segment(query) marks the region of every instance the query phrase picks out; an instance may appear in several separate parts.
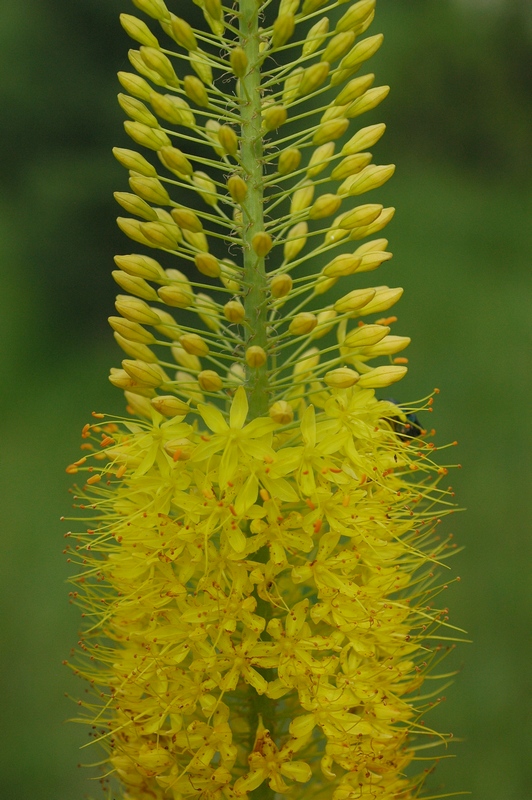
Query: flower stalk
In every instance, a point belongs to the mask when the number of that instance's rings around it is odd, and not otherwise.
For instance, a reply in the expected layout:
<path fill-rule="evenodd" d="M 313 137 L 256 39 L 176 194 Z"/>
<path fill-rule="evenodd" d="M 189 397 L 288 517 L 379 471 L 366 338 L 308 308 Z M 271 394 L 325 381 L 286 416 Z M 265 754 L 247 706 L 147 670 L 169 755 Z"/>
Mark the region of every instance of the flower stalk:
<path fill-rule="evenodd" d="M 126 132 L 140 149 L 115 148 L 115 156 L 129 172 L 129 190 L 114 194 L 125 213 L 117 222 L 139 251 L 117 256 L 113 276 L 120 288 L 110 325 L 125 357 L 109 378 L 126 395 L 126 416 L 115 419 L 99 413 L 83 430 L 82 456 L 67 469 L 82 479 L 75 489 L 75 528 L 67 534 L 67 556 L 77 567 L 70 599 L 81 607 L 85 625 L 72 669 L 89 683 L 94 697 L 80 701 L 80 718 L 106 753 L 103 787 L 113 797 L 131 800 L 276 800 L 283 795 L 320 800 L 411 800 L 422 796 L 427 769 L 416 770 L 419 750 L 446 744 L 449 737 L 430 730 L 423 718 L 434 704 L 432 692 L 419 693 L 426 677 L 448 679 L 435 669 L 460 634 L 436 599 L 449 583 L 438 584 L 437 571 L 454 551 L 453 538 L 439 535 L 441 518 L 455 510 L 452 490 L 441 487 L 449 468 L 436 463 L 433 433 L 423 430 L 417 415 L 432 412 L 433 394 L 418 403 L 399 405 L 385 396 L 406 374 L 408 337 L 391 333 L 398 318 L 388 312 L 402 296 L 401 287 L 368 286 L 364 274 L 386 266 L 391 257 L 381 233 L 395 211 L 366 196 L 392 177 L 394 165 L 374 166 L 371 149 L 385 132 L 381 123 L 352 132 L 352 120 L 378 106 L 389 87 L 373 87 L 374 75 L 355 75 L 380 46 L 382 35 L 364 36 L 374 17 L 376 0 L 358 0 L 347 7 L 335 0 L 237 0 L 231 9 L 217 0 L 196 0 L 205 24 L 192 24 L 180 5 L 158 0 L 132 0 L 143 16 L 121 15 L 122 26 L 139 47 L 128 54 L 135 72 L 119 72 Z"/>

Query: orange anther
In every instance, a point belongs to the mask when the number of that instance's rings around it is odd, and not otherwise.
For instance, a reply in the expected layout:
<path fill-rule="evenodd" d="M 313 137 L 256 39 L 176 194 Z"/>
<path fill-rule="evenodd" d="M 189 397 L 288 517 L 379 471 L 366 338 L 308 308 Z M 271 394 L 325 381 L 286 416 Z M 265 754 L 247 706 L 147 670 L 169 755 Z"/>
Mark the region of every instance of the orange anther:
<path fill-rule="evenodd" d="M 234 507 L 234 505 L 230 504 L 229 507 L 229 509 L 232 515 L 236 517 L 237 515 L 236 511 Z"/>
<path fill-rule="evenodd" d="M 263 488 L 259 492 L 260 496 L 264 502 L 266 502 L 270 500 L 270 496 L 267 490 Z"/>
<path fill-rule="evenodd" d="M 315 510 L 316 506 L 315 505 L 311 500 L 307 498 L 305 501 L 305 502 L 307 505 L 311 510 Z"/>
<path fill-rule="evenodd" d="M 320 532 L 322 525 L 322 520 L 320 519 L 313 524 L 314 533 L 318 534 Z"/>
<path fill-rule="evenodd" d="M 121 479 L 124 475 L 127 469 L 127 468 L 126 464 L 122 464 L 118 469 L 116 473 L 116 478 Z"/>
<path fill-rule="evenodd" d="M 97 483 L 101 480 L 102 476 L 101 474 L 96 474 L 87 479 L 87 483 L 88 485 L 92 485 Z"/>
<path fill-rule="evenodd" d="M 114 440 L 110 437 L 108 436 L 104 436 L 101 441 L 100 444 L 101 447 L 106 447 L 111 444 L 114 444 Z"/>
<path fill-rule="evenodd" d="M 405 357 L 397 357 L 393 359 L 393 363 L 396 364 L 400 365 L 409 363 L 409 359 Z"/>
<path fill-rule="evenodd" d="M 360 479 L 359 485 L 364 485 L 367 479 L 367 478 L 366 474 L 363 474 Z"/>
<path fill-rule="evenodd" d="M 72 464 L 68 466 L 67 466 L 66 470 L 65 470 L 67 474 L 77 474 L 78 470 L 78 467 L 75 465 L 77 464 Z"/>
<path fill-rule="evenodd" d="M 77 466 L 79 466 L 85 463 L 87 459 L 85 456 L 73 463 Z"/>
<path fill-rule="evenodd" d="M 106 416 L 102 413 L 96 412 L 92 412 L 92 416 L 97 419 L 104 419 L 105 417 Z"/>
<path fill-rule="evenodd" d="M 345 494 L 342 500 L 342 505 L 343 507 L 347 507 L 349 505 L 350 501 L 350 496 Z"/>
<path fill-rule="evenodd" d="M 88 437 L 90 434 L 90 429 L 91 427 L 89 423 L 88 423 L 83 427 L 82 432 L 82 438 L 88 438 Z"/>

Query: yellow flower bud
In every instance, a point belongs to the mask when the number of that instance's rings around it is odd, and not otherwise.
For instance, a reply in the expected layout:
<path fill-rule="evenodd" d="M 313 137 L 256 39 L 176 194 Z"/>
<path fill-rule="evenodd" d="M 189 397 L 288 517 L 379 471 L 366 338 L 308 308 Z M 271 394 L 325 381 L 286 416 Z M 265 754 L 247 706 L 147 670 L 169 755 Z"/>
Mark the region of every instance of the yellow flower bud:
<path fill-rule="evenodd" d="M 390 87 L 385 85 L 385 86 L 374 87 L 365 92 L 362 96 L 357 99 L 350 105 L 345 114 L 348 119 L 354 118 L 366 112 L 371 110 L 381 103 L 386 98 L 390 91 Z"/>
<path fill-rule="evenodd" d="M 203 226 L 197 215 L 192 210 L 184 208 L 174 208 L 171 212 L 172 217 L 180 228 L 181 228 L 185 231 L 189 231 L 193 233 L 198 233 L 203 231 Z"/>
<path fill-rule="evenodd" d="M 314 295 L 317 296 L 324 294 L 330 289 L 337 283 L 338 279 L 337 277 L 328 277 L 321 274 L 317 277 L 313 292 Z"/>
<path fill-rule="evenodd" d="M 227 187 L 231 197 L 234 202 L 241 203 L 245 200 L 248 191 L 246 182 L 238 175 L 231 175 L 227 182 Z"/>
<path fill-rule="evenodd" d="M 182 238 L 179 229 L 175 224 L 171 225 L 164 223 L 155 221 L 151 222 L 141 223 L 140 228 L 142 233 L 150 246 L 170 250 L 175 250 Z"/>
<path fill-rule="evenodd" d="M 164 449 L 171 458 L 175 461 L 186 461 L 192 456 L 194 449 L 193 443 L 188 438 L 176 438 L 167 441 L 164 445 Z M 153 770 L 160 766 L 167 768 L 169 763 L 168 757 L 163 755 L 160 751 L 156 751 L 149 754 L 149 759 L 145 757 L 144 761 L 138 756 L 139 763 L 147 770 Z"/>
<path fill-rule="evenodd" d="M 202 81 L 198 77 L 191 75 L 187 75 L 184 79 L 183 84 L 186 95 L 197 105 L 201 107 L 208 107 L 209 103 L 208 95 L 205 87 Z"/>
<path fill-rule="evenodd" d="M 310 28 L 306 36 L 302 51 L 303 58 L 310 55 L 320 48 L 325 39 L 329 29 L 329 21 L 327 17 L 323 17 Z"/>
<path fill-rule="evenodd" d="M 376 0 L 361 0 L 350 7 L 345 14 L 341 17 L 336 26 L 336 30 L 341 32 L 354 30 L 358 34 L 360 25 L 374 12 Z"/>
<path fill-rule="evenodd" d="M 152 309 L 142 299 L 126 295 L 118 295 L 115 302 L 115 306 L 118 312 L 128 320 L 142 324 L 156 325 L 160 322 L 160 318 L 157 312 Z"/>
<path fill-rule="evenodd" d="M 143 255 L 130 254 L 132 255 L 115 256 L 114 260 L 118 267 L 125 272 L 133 276 L 159 282 L 166 279 L 164 271 L 158 262 L 153 258 Z"/>
<path fill-rule="evenodd" d="M 308 231 L 308 224 L 305 222 L 300 222 L 293 226 L 288 232 L 284 248 L 284 257 L 285 261 L 292 261 L 297 257 L 306 244 Z"/>
<path fill-rule="evenodd" d="M 194 256 L 194 261 L 198 271 L 204 275 L 215 278 L 221 276 L 221 269 L 218 260 L 212 255 L 208 253 L 199 253 Z"/>
<path fill-rule="evenodd" d="M 366 305 L 375 297 L 376 290 L 372 288 L 364 289 L 353 290 L 343 297 L 336 301 L 334 305 L 334 310 L 341 314 L 354 312 Z"/>
<path fill-rule="evenodd" d="M 206 54 L 199 50 L 189 53 L 190 60 L 190 64 L 203 83 L 209 84 L 213 84 L 213 75 L 211 66 L 207 59 Z"/>
<path fill-rule="evenodd" d="M 201 369 L 201 363 L 197 355 L 189 353 L 178 343 L 171 346 L 171 352 L 177 364 L 187 370 L 194 372 L 199 372 Z"/>
<path fill-rule="evenodd" d="M 132 413 L 144 417 L 150 420 L 152 419 L 152 407 L 149 399 L 138 394 L 126 390 L 124 393 L 127 403 L 127 407 L 128 413 Z"/>
<path fill-rule="evenodd" d="M 354 228 L 350 233 L 350 239 L 361 239 L 373 235 L 381 230 L 390 222 L 393 217 L 396 209 L 390 206 L 389 208 L 384 208 L 375 221 L 370 224 Z"/>
<path fill-rule="evenodd" d="M 147 344 L 155 343 L 155 338 L 151 332 L 142 327 L 139 323 L 128 320 L 122 317 L 112 316 L 107 319 L 114 331 L 119 334 L 122 338 L 132 342 Z"/>
<path fill-rule="evenodd" d="M 270 281 L 270 289 L 271 295 L 277 299 L 283 298 L 287 296 L 291 290 L 293 285 L 293 281 L 290 275 L 286 273 L 273 276 Z"/>
<path fill-rule="evenodd" d="M 265 351 L 262 347 L 253 345 L 253 346 L 248 347 L 245 353 L 245 358 L 247 365 L 251 368 L 257 368 L 261 367 L 266 363 L 267 359 L 267 355 Z"/>
<path fill-rule="evenodd" d="M 111 368 L 109 377 L 109 381 L 116 387 L 122 389 L 127 389 L 137 391 L 140 393 L 144 393 L 147 395 L 155 393 L 152 387 L 139 387 L 137 383 L 125 370 L 121 369 Z"/>
<path fill-rule="evenodd" d="M 305 335 L 313 331 L 317 324 L 317 319 L 316 315 L 310 312 L 302 312 L 297 314 L 290 323 L 288 330 L 292 335 L 297 336 Z"/>
<path fill-rule="evenodd" d="M 168 193 L 160 181 L 156 178 L 135 175 L 129 178 L 129 184 L 131 188 L 138 196 L 147 201 L 159 205 L 170 205 L 171 201 Z"/>
<path fill-rule="evenodd" d="M 198 375 L 198 382 L 202 390 L 208 392 L 218 392 L 222 387 L 222 381 L 219 375 L 213 370 L 203 370 Z"/>
<path fill-rule="evenodd" d="M 295 28 L 295 19 L 294 14 L 288 13 L 278 15 L 273 25 L 272 42 L 273 48 L 278 48 L 285 44 L 291 37 Z"/>
<path fill-rule="evenodd" d="M 229 125 L 222 125 L 218 131 L 218 139 L 224 151 L 231 156 L 236 157 L 238 150 L 238 138 L 234 130 Z"/>
<path fill-rule="evenodd" d="M 227 374 L 227 380 L 229 384 L 236 385 L 241 385 L 245 382 L 246 378 L 246 373 L 244 368 L 241 363 L 235 362 L 231 366 Z"/>
<path fill-rule="evenodd" d="M 128 212 L 147 220 L 152 220 L 157 219 L 157 214 L 147 203 L 135 194 L 124 192 L 114 192 L 113 195 L 116 201 Z"/>
<path fill-rule="evenodd" d="M 349 388 L 359 381 L 360 375 L 356 371 L 346 367 L 341 367 L 325 373 L 324 380 L 325 384 L 331 388 L 340 389 Z"/>
<path fill-rule="evenodd" d="M 216 333 L 220 333 L 220 317 L 218 304 L 208 295 L 204 293 L 197 293 L 195 300 L 195 309 L 198 315 L 205 325 L 211 330 Z"/>
<path fill-rule="evenodd" d="M 168 57 L 158 49 L 153 47 L 141 46 L 140 50 L 140 54 L 143 61 L 149 69 L 154 71 L 163 78 L 165 83 L 174 87 L 179 88 L 179 81 L 172 65 Z"/>
<path fill-rule="evenodd" d="M 153 90 L 149 83 L 140 76 L 133 73 L 130 73 L 121 71 L 117 73 L 119 81 L 125 91 L 139 99 L 148 101 Z"/>
<path fill-rule="evenodd" d="M 315 177 L 325 169 L 335 150 L 335 146 L 334 142 L 328 142 L 315 149 L 312 154 L 307 169 L 307 177 Z"/>
<path fill-rule="evenodd" d="M 176 42 L 189 51 L 194 51 L 198 47 L 195 35 L 189 23 L 182 19 L 176 16 L 172 16 L 171 29 Z"/>
<path fill-rule="evenodd" d="M 317 10 L 321 7 L 326 4 L 327 0 L 304 0 L 303 5 L 301 11 L 302 14 L 310 14 Z"/>
<path fill-rule="evenodd" d="M 141 230 L 141 224 L 139 220 L 129 218 L 117 217 L 117 223 L 119 227 L 126 236 L 139 243 L 148 246 L 153 246 L 149 239 L 145 236 Z"/>
<path fill-rule="evenodd" d="M 330 105 L 325 111 L 320 119 L 320 124 L 331 120 L 336 119 L 344 118 L 348 105 L 342 106 Z"/>
<path fill-rule="evenodd" d="M 379 342 L 371 346 L 366 347 L 363 351 L 364 358 L 374 358 L 382 356 L 387 356 L 394 355 L 407 347 L 411 342 L 410 337 L 397 336 L 393 335 L 390 335 L 385 337 Z"/>
<path fill-rule="evenodd" d="M 149 100 L 158 117 L 177 125 L 190 126 L 194 124 L 194 118 L 190 111 L 188 106 L 182 98 L 167 94 L 163 95 L 156 92 L 151 92 Z"/>
<path fill-rule="evenodd" d="M 177 148 L 171 146 L 160 148 L 158 155 L 161 161 L 167 168 L 181 176 L 190 176 L 193 172 L 193 168 L 187 157 Z"/>
<path fill-rule="evenodd" d="M 240 275 L 240 273 L 235 263 L 228 259 L 223 259 L 221 263 L 222 274 L 221 275 L 221 280 L 225 287 L 235 294 L 240 293 L 240 284 L 238 279 Z"/>
<path fill-rule="evenodd" d="M 124 148 L 114 147 L 112 153 L 122 166 L 123 166 L 127 169 L 137 172 L 139 174 L 151 177 L 156 177 L 157 173 L 156 169 L 140 154 L 135 151 Z"/>
<path fill-rule="evenodd" d="M 360 377 L 359 386 L 362 388 L 384 388 L 402 379 L 405 375 L 407 371 L 407 367 L 403 366 L 386 365 L 375 368 L 364 374 Z"/>
<path fill-rule="evenodd" d="M 340 138 L 346 131 L 349 125 L 349 120 L 341 118 L 321 123 L 318 127 L 313 137 L 313 144 L 318 145 Z"/>
<path fill-rule="evenodd" d="M 157 412 L 167 417 L 185 416 L 190 410 L 188 405 L 173 395 L 160 395 L 151 399 L 150 402 Z"/>
<path fill-rule="evenodd" d="M 142 123 L 134 121 L 126 120 L 124 126 L 126 132 L 136 143 L 153 150 L 158 150 L 162 147 L 171 145 L 171 141 L 164 131 L 150 127 Z"/>
<path fill-rule="evenodd" d="M 138 384 L 155 388 L 161 385 L 164 381 L 166 376 L 160 366 L 157 364 L 136 360 L 126 359 L 122 361 L 122 367 Z"/>
<path fill-rule="evenodd" d="M 321 58 L 322 61 L 326 61 L 332 63 L 342 57 L 352 46 L 355 40 L 355 33 L 351 31 L 347 31 L 338 33 L 330 40 Z"/>
<path fill-rule="evenodd" d="M 117 284 L 125 291 L 133 295 L 146 300 L 157 301 L 158 297 L 156 291 L 142 278 L 129 275 L 121 270 L 113 270 L 112 275 Z"/>
<path fill-rule="evenodd" d="M 319 197 L 312 206 L 309 212 L 309 219 L 321 219 L 336 213 L 340 206 L 343 198 L 331 193 L 327 193 Z"/>
<path fill-rule="evenodd" d="M 345 56 L 339 67 L 344 70 L 353 70 L 358 68 L 363 63 L 374 55 L 378 50 L 382 44 L 384 38 L 382 34 L 376 34 L 360 41 L 353 47 L 349 54 Z"/>
<path fill-rule="evenodd" d="M 400 287 L 395 288 L 391 288 L 387 286 L 380 286 L 375 288 L 375 293 L 372 299 L 365 304 L 360 313 L 359 316 L 363 316 L 368 314 L 379 313 L 388 309 L 398 301 L 402 295 L 404 290 Z"/>
<path fill-rule="evenodd" d="M 185 371 L 177 371 L 175 375 L 175 379 L 177 383 L 176 391 L 188 398 L 188 400 L 196 404 L 204 401 L 204 398 L 199 386 L 198 381 Z"/>
<path fill-rule="evenodd" d="M 269 416 L 277 423 L 283 425 L 289 424 L 293 421 L 294 415 L 293 410 L 287 401 L 277 401 L 269 408 Z"/>
<path fill-rule="evenodd" d="M 120 93 L 119 93 L 117 97 L 120 105 L 127 115 L 137 122 L 144 124 L 151 128 L 158 128 L 160 127 L 157 119 L 151 112 L 143 102 L 136 98 Z"/>
<path fill-rule="evenodd" d="M 187 277 L 181 272 L 174 269 L 166 271 L 169 278 L 174 282 L 169 285 L 161 286 L 157 291 L 160 299 L 168 305 L 181 308 L 187 308 L 192 304 L 194 297 Z"/>
<path fill-rule="evenodd" d="M 392 176 L 395 170 L 395 165 L 369 165 L 357 174 L 350 176 L 342 183 L 338 189 L 338 193 L 342 195 L 353 196 L 359 195 L 381 186 Z"/>
<path fill-rule="evenodd" d="M 345 158 L 331 171 L 331 178 L 338 180 L 342 180 L 358 172 L 370 163 L 372 157 L 372 153 L 359 153 Z"/>
<path fill-rule="evenodd" d="M 392 257 L 392 253 L 385 251 L 376 251 L 378 250 L 369 252 L 361 257 L 360 265 L 357 271 L 361 273 L 371 271 L 379 267 L 383 263 L 391 259 Z"/>
<path fill-rule="evenodd" d="M 313 339 L 318 339 L 323 337 L 333 329 L 336 323 L 335 320 L 337 316 L 337 312 L 333 308 L 325 309 L 317 314 L 318 324 L 312 336 Z"/>
<path fill-rule="evenodd" d="M 237 300 L 233 300 L 226 303 L 223 308 L 224 314 L 227 320 L 232 323 L 238 323 L 242 322 L 245 318 L 245 311 L 244 307 L 240 301 Z"/>
<path fill-rule="evenodd" d="M 282 175 L 288 174 L 298 169 L 301 161 L 301 151 L 296 148 L 289 148 L 282 151 L 278 160 L 278 172 Z"/>
<path fill-rule="evenodd" d="M 132 0 L 133 4 L 140 10 L 144 12 L 153 18 L 159 20 L 169 20 L 170 14 L 163 0 Z"/>
<path fill-rule="evenodd" d="M 273 105 L 263 109 L 262 116 L 263 127 L 265 131 L 271 131 L 277 129 L 286 122 L 287 116 L 287 109 L 282 105 Z"/>
<path fill-rule="evenodd" d="M 341 223 L 343 228 L 349 230 L 356 227 L 368 225 L 377 219 L 381 213 L 383 209 L 382 205 L 378 204 L 365 204 L 355 208 L 344 216 Z"/>
<path fill-rule="evenodd" d="M 299 83 L 304 70 L 303 67 L 296 67 L 289 75 L 284 82 L 282 96 L 282 101 L 285 106 L 290 105 L 293 100 L 297 97 L 298 93 Z"/>
<path fill-rule="evenodd" d="M 143 343 L 133 342 L 122 336 L 116 330 L 113 334 L 116 342 L 127 355 L 134 359 L 138 359 L 150 363 L 156 363 L 158 359 L 154 352 Z"/>
<path fill-rule="evenodd" d="M 143 45 L 147 45 L 153 48 L 159 48 L 159 43 L 157 39 L 152 33 L 146 24 L 138 18 L 128 14 L 122 13 L 119 17 L 120 23 L 127 34 L 133 39 Z"/>
<path fill-rule="evenodd" d="M 305 352 L 297 362 L 294 367 L 293 372 L 294 379 L 297 381 L 308 380 L 314 370 L 318 365 L 320 360 L 320 356 L 318 348 L 314 347 Z"/>
<path fill-rule="evenodd" d="M 188 333 L 181 336 L 179 340 L 180 345 L 182 346 L 187 353 L 201 357 L 206 356 L 209 352 L 209 347 L 206 341 L 198 334 Z"/>
<path fill-rule="evenodd" d="M 166 337 L 171 340 L 174 340 L 181 335 L 181 331 L 172 315 L 164 309 L 153 309 L 151 310 L 156 311 L 159 317 L 159 323 L 154 325 L 156 331 L 161 335 Z"/>
<path fill-rule="evenodd" d="M 357 270 L 360 263 L 360 258 L 352 254 L 341 254 L 336 257 L 328 264 L 323 268 L 322 273 L 328 277 L 344 277 L 354 274 Z"/>
<path fill-rule="evenodd" d="M 362 325 L 356 328 L 347 334 L 341 345 L 348 348 L 360 348 L 367 347 L 381 341 L 389 332 L 390 328 L 383 325 L 371 324 L 369 325 Z"/>
<path fill-rule="evenodd" d="M 306 181 L 304 185 L 293 193 L 290 208 L 290 213 L 294 215 L 308 208 L 312 202 L 314 191 L 314 184 L 310 181 Z"/>
<path fill-rule="evenodd" d="M 248 65 L 248 59 L 246 54 L 242 47 L 238 46 L 233 48 L 230 54 L 230 61 L 231 67 L 236 77 L 240 78 L 243 77 L 246 73 Z"/>
<path fill-rule="evenodd" d="M 193 175 L 192 182 L 198 193 L 205 203 L 211 206 L 216 206 L 218 201 L 216 186 L 208 174 L 201 171 L 196 171 Z"/>
<path fill-rule="evenodd" d="M 335 105 L 340 106 L 351 103 L 365 93 L 371 86 L 375 77 L 372 73 L 352 79 L 339 93 L 334 101 Z"/>
<path fill-rule="evenodd" d="M 203 5 L 206 11 L 214 20 L 219 21 L 223 20 L 223 12 L 222 5 L 220 0 L 203 0 Z"/>
<path fill-rule="evenodd" d="M 136 71 L 153 83 L 160 86 L 166 86 L 166 80 L 156 71 L 148 67 L 146 63 L 143 59 L 140 50 L 134 50 L 132 49 L 128 51 L 128 59 Z"/>
<path fill-rule="evenodd" d="M 327 60 L 316 63 L 304 70 L 299 85 L 298 92 L 299 96 L 304 96 L 313 92 L 321 86 L 325 82 L 330 70 L 330 65 Z"/>
<path fill-rule="evenodd" d="M 261 257 L 265 257 L 270 251 L 273 245 L 273 241 L 269 233 L 263 232 L 258 232 L 253 236 L 252 241 L 252 245 L 253 249 L 257 256 Z"/>
<path fill-rule="evenodd" d="M 279 12 L 278 10 L 279 15 L 287 13 L 291 13 L 295 14 L 297 11 L 299 6 L 300 0 L 280 0 L 279 7 Z"/>

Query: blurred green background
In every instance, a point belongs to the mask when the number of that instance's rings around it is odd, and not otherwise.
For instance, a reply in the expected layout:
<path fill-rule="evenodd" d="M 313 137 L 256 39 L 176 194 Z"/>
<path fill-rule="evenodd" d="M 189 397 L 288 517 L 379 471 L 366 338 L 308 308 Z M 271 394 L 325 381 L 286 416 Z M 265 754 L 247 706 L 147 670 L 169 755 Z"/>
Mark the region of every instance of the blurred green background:
<path fill-rule="evenodd" d="M 397 162 L 397 176 L 379 194 L 399 209 L 387 232 L 395 256 L 380 280 L 405 286 L 396 333 L 412 335 L 409 378 L 401 385 L 401 399 L 414 399 L 440 386 L 433 420 L 440 442 L 458 439 L 461 447 L 451 452 L 465 467 L 451 477 L 460 501 L 469 511 L 446 522 L 464 549 L 452 566 L 462 580 L 447 591 L 454 622 L 467 629 L 474 643 L 460 647 L 454 663 L 462 672 L 430 722 L 464 740 L 454 748 L 459 758 L 441 763 L 433 783 L 435 792 L 469 790 L 480 800 L 529 800 L 532 796 L 530 708 L 530 530 L 527 509 L 526 457 L 530 446 L 530 291 L 532 138 L 532 4 L 527 0 L 380 0 L 373 31 L 386 33 L 385 46 L 371 67 L 380 82 L 392 84 L 392 95 L 369 121 L 387 121 L 387 137 L 374 149 L 377 163 Z M 86 732 L 63 722 L 74 710 L 63 692 L 80 690 L 60 663 L 76 640 L 78 613 L 68 605 L 60 516 L 70 508 L 64 466 L 77 456 L 80 430 L 92 410 L 120 410 L 121 398 L 107 382 L 108 367 L 120 359 L 105 319 L 113 310 L 112 255 L 128 246 L 116 226 L 112 190 L 127 188 L 126 177 L 109 152 L 112 145 L 128 146 L 116 100 L 116 71 L 127 67 L 128 40 L 118 24 L 118 12 L 133 10 L 126 0 L 3 0 L 0 4 L 0 98 L 2 113 L 0 160 L 0 244 L 1 504 L 0 595 L 2 603 L 0 797 L 12 800 L 77 800 L 99 792 L 76 767 Z M 195 9 L 190 0 L 168 1 L 173 10 Z"/>

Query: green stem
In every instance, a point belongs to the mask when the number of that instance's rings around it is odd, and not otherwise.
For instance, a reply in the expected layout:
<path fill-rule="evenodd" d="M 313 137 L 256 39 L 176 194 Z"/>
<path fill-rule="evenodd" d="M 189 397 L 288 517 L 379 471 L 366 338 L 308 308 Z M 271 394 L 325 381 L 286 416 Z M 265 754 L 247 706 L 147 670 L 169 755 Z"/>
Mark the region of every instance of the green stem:
<path fill-rule="evenodd" d="M 261 87 L 258 14 L 256 0 L 240 0 L 240 44 L 248 58 L 248 68 L 245 76 L 240 81 L 241 113 L 241 160 L 244 176 L 248 189 L 246 198 L 242 205 L 243 219 L 243 233 L 244 284 L 250 287 L 244 299 L 244 305 L 249 325 L 245 348 L 255 344 L 267 351 L 267 282 L 264 258 L 257 256 L 252 247 L 252 239 L 256 233 L 264 231 L 263 192 L 263 146 L 261 124 Z M 248 399 L 251 418 L 267 415 L 269 403 L 268 376 L 268 363 L 258 368 L 248 368 L 247 381 Z"/>

